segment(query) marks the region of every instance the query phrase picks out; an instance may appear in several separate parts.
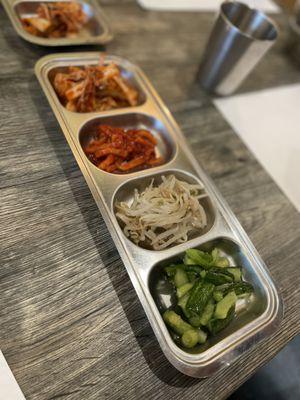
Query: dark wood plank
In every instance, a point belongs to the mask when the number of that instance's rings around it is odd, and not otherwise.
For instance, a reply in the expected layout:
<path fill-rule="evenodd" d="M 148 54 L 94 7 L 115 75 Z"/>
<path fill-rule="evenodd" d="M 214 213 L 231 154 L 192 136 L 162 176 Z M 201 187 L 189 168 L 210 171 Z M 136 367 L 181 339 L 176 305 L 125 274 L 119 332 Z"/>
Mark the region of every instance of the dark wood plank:
<path fill-rule="evenodd" d="M 199 398 L 216 400 L 225 398 L 299 332 L 299 300 L 300 216 L 213 106 L 210 99 L 194 82 L 199 60 L 213 20 L 213 14 L 181 13 L 159 13 L 142 11 L 133 1 L 107 0 L 103 3 L 116 36 L 114 41 L 107 46 L 107 52 L 128 58 L 142 67 L 180 124 L 199 161 L 214 180 L 265 260 L 282 294 L 285 305 L 285 318 L 277 333 L 238 359 L 234 364 L 208 379 L 198 380 L 186 377 L 175 370 L 164 357 L 141 307 L 110 236 L 51 110 L 33 74 L 33 67 L 38 58 L 50 52 L 69 51 L 71 49 L 45 49 L 30 45 L 17 37 L 2 8 L 0 12 L 1 31 L 0 36 L 0 115 L 1 215 L 0 321 L 0 345 L 28 400 L 81 399 L 183 399 Z M 289 34 L 284 16 L 277 16 L 277 20 L 282 29 L 281 39 L 243 85 L 239 92 L 299 82 L 299 71 L 289 55 Z"/>

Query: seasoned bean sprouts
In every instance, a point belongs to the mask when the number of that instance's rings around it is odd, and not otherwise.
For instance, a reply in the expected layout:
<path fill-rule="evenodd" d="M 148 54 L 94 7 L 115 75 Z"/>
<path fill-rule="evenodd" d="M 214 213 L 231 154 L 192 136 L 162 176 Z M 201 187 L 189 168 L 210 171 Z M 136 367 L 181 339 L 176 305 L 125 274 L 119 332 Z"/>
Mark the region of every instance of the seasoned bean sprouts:
<path fill-rule="evenodd" d="M 143 242 L 149 244 L 155 250 L 162 250 L 174 244 L 186 242 L 191 231 L 205 228 L 207 224 L 207 217 L 204 209 L 199 200 L 207 196 L 203 191 L 203 186 L 199 184 L 193 184 L 177 179 L 173 174 L 166 177 L 162 175 L 162 183 L 154 187 L 154 180 L 143 192 L 139 193 L 135 188 L 133 201 L 131 205 L 124 202 L 118 202 L 116 205 L 116 216 L 121 221 L 124 226 L 123 230 L 125 235 L 137 244 Z"/>

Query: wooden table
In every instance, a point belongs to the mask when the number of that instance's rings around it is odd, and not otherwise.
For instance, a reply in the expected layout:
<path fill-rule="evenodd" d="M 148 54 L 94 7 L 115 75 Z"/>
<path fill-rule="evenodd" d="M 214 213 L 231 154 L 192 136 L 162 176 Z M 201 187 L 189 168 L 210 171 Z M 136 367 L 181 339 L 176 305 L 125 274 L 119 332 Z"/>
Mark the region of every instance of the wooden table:
<path fill-rule="evenodd" d="M 214 18 L 212 14 L 190 13 L 159 13 L 142 11 L 133 1 L 106 0 L 103 4 L 115 33 L 115 40 L 106 47 L 108 52 L 126 57 L 142 67 L 176 118 L 200 162 L 211 176 L 241 222 L 268 266 L 281 291 L 285 305 L 285 317 L 277 333 L 240 357 L 236 362 L 209 379 L 198 380 L 182 375 L 169 364 L 160 349 L 106 227 L 33 72 L 35 61 L 52 50 L 35 47 L 18 38 L 2 8 L 0 14 L 0 59 L 1 217 L 0 320 L 0 346 L 28 400 L 171 399 L 224 399 L 272 357 L 299 332 L 300 282 L 300 217 L 289 201 L 253 157 L 213 105 L 210 98 L 193 82 L 201 54 Z M 300 74 L 290 55 L 288 31 L 284 16 L 277 16 L 277 20 L 282 28 L 281 39 L 241 88 L 241 92 L 299 82 Z M 66 51 L 71 49 L 56 49 L 51 52 Z"/>

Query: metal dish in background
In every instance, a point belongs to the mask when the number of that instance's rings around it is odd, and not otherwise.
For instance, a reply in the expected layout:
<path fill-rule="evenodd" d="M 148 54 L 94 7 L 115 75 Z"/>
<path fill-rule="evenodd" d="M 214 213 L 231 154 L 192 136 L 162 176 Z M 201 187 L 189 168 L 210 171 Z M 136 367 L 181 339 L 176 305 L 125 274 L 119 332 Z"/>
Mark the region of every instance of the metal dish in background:
<path fill-rule="evenodd" d="M 80 113 L 70 112 L 60 103 L 52 84 L 54 73 L 70 65 L 80 66 L 97 64 L 99 60 L 99 53 L 75 53 L 46 56 L 37 62 L 35 70 L 37 77 L 56 116 L 107 225 L 156 336 L 165 355 L 176 368 L 185 374 L 195 377 L 206 377 L 232 362 L 249 348 L 275 331 L 282 318 L 282 302 L 265 265 L 244 231 L 210 179 L 196 161 L 188 147 L 184 137 L 172 116 L 141 70 L 126 60 L 113 56 L 106 56 L 106 62 L 113 62 L 117 64 L 126 78 L 141 92 L 140 104 L 134 107 L 102 112 Z M 213 247 L 219 248 L 222 254 L 229 257 L 233 265 L 243 265 L 245 270 L 245 279 L 253 284 L 255 291 L 248 303 L 242 301 L 237 304 L 237 316 L 230 326 L 203 346 L 188 352 L 174 343 L 160 313 L 171 300 L 166 290 L 162 297 L 161 278 L 162 266 L 171 259 L 178 259 L 185 250 L 192 247 L 209 250 Z M 190 182 L 201 181 L 208 195 L 203 205 L 206 209 L 209 223 L 207 229 L 191 237 L 189 241 L 161 251 L 156 251 L 136 245 L 126 238 L 116 218 L 114 206 L 117 200 L 130 201 L 134 188 L 143 188 L 150 183 L 152 179 L 157 180 L 161 175 L 173 174 Z M 82 148 L 82 143 L 96 122 L 119 126 L 145 128 L 150 130 L 160 140 L 161 146 L 160 150 L 165 157 L 165 164 L 149 169 L 121 175 L 104 172 L 91 163 L 87 158 Z"/>
<path fill-rule="evenodd" d="M 44 1 L 36 0 L 2 0 L 2 3 L 18 35 L 29 42 L 39 45 L 46 46 L 62 46 L 81 45 L 104 44 L 112 40 L 113 36 L 110 30 L 107 19 L 103 11 L 99 6 L 97 0 L 76 0 L 83 5 L 82 6 L 84 11 L 88 17 L 88 21 L 84 28 L 74 37 L 66 38 L 46 38 L 34 36 L 26 31 L 22 25 L 21 18 L 34 16 L 40 3 L 45 3 L 54 2 L 58 0 L 48 0 Z M 70 0 L 61 0 L 65 2 Z"/>

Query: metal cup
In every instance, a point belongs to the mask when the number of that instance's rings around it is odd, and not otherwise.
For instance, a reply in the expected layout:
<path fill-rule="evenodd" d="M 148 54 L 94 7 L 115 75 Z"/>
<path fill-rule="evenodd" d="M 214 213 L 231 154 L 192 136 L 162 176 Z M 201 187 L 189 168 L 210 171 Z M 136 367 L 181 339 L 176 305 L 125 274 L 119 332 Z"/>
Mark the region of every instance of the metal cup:
<path fill-rule="evenodd" d="M 226 1 L 221 6 L 221 10 L 211 34 L 203 58 L 200 68 L 198 78 L 199 82 L 206 90 L 222 96 L 228 95 L 234 92 L 276 40 L 278 32 L 274 22 L 263 13 L 257 10 L 249 8 L 246 4 L 234 1 Z"/>

